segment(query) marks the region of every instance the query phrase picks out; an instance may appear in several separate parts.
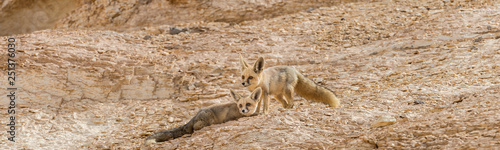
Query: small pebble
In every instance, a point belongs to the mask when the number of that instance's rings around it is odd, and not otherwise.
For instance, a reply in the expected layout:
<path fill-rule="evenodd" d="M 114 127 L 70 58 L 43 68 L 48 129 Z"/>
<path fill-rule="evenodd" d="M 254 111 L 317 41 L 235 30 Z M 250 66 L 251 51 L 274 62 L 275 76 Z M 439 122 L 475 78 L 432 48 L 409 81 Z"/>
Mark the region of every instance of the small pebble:
<path fill-rule="evenodd" d="M 416 100 L 415 99 L 414 104 L 424 104 L 425 102 L 420 100 Z"/>
<path fill-rule="evenodd" d="M 477 42 L 475 43 L 480 42 L 484 39 L 481 37 L 478 38 L 473 40 L 473 42 Z"/>
<path fill-rule="evenodd" d="M 305 11 L 309 13 L 310 13 L 314 10 L 316 9 L 313 8 L 309 8 Z"/>
<path fill-rule="evenodd" d="M 171 35 L 175 35 L 181 33 L 182 32 L 186 32 L 187 30 L 188 29 L 183 29 L 176 27 L 171 27 L 169 32 Z"/>

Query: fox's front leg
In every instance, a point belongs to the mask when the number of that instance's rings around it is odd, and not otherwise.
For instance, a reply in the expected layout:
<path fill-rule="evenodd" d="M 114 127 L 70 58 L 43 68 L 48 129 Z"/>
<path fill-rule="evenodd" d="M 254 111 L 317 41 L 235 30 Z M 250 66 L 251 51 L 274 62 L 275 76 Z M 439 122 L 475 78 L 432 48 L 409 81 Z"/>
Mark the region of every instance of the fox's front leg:
<path fill-rule="evenodd" d="M 269 104 L 269 94 L 268 92 L 264 92 L 262 95 L 262 99 L 261 100 L 265 102 L 263 102 L 264 108 L 263 110 L 264 114 L 268 114 Z"/>
<path fill-rule="evenodd" d="M 257 104 L 257 108 L 255 114 L 260 114 L 261 108 L 262 106 L 263 108 L 263 100 L 261 99 Z"/>

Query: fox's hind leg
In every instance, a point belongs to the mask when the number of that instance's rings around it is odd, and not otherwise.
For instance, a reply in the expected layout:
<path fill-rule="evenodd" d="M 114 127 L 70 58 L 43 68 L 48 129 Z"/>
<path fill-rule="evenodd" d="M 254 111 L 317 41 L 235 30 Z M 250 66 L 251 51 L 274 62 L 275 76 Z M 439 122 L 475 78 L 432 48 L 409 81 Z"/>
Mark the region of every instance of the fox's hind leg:
<path fill-rule="evenodd" d="M 273 97 L 282 104 L 283 108 L 288 108 L 288 104 L 286 100 L 284 98 L 283 100 L 283 96 L 284 95 L 280 94 Z"/>
<path fill-rule="evenodd" d="M 198 130 L 204 127 L 209 126 L 212 124 L 213 124 L 217 121 L 214 119 L 216 119 L 215 115 L 212 111 L 208 110 L 201 110 L 193 119 L 193 130 Z"/>
<path fill-rule="evenodd" d="M 294 104 L 293 95 L 294 91 L 294 87 L 290 85 L 285 88 L 285 93 L 284 95 L 286 99 L 287 104 L 288 104 L 286 108 L 293 108 Z"/>

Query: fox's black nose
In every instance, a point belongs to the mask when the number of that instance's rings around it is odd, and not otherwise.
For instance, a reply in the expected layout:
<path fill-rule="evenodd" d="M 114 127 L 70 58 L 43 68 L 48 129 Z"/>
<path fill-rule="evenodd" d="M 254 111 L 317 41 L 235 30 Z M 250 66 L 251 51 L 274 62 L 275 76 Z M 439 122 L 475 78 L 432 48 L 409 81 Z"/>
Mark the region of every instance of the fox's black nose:
<path fill-rule="evenodd" d="M 243 82 L 242 85 L 245 85 L 245 82 Z"/>
<path fill-rule="evenodd" d="M 245 113 L 245 110 L 242 110 L 242 113 Z"/>

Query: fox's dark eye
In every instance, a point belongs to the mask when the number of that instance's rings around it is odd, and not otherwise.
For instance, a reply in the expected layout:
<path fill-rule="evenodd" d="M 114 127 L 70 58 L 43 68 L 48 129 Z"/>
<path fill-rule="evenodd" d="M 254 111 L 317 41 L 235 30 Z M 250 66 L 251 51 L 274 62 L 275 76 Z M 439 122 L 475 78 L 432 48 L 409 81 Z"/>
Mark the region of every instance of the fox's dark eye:
<path fill-rule="evenodd" d="M 248 79 L 253 79 L 253 76 L 249 76 Z"/>
<path fill-rule="evenodd" d="M 242 76 L 242 79 L 245 79 L 245 76 Z"/>
<path fill-rule="evenodd" d="M 247 102 L 246 106 L 250 106 L 252 104 L 248 103 Z"/>
<path fill-rule="evenodd" d="M 239 107 L 242 108 L 242 104 L 240 104 Z"/>

